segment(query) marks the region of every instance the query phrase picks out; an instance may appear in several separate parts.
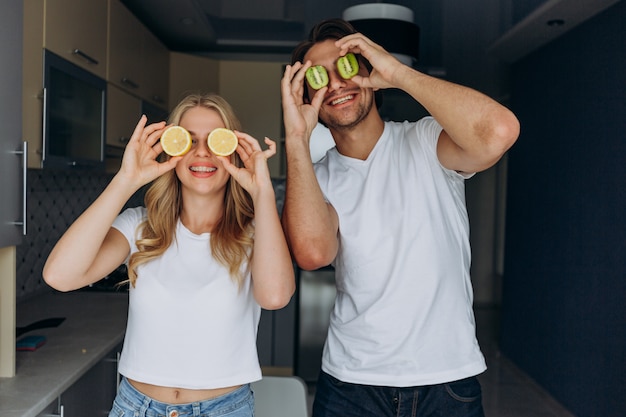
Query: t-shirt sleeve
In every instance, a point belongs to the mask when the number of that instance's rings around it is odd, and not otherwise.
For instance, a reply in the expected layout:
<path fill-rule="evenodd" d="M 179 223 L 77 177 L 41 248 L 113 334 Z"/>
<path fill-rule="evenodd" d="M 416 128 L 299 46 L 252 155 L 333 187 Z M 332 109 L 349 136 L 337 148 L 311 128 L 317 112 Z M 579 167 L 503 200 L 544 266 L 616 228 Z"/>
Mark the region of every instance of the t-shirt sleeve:
<path fill-rule="evenodd" d="M 146 209 L 143 207 L 137 207 L 133 208 L 129 208 L 123 211 L 113 222 L 112 227 L 121 232 L 128 241 L 131 248 L 131 253 L 137 251 L 135 243 L 137 235 L 137 228 L 146 218 Z"/>
<path fill-rule="evenodd" d="M 429 155 L 434 158 L 435 158 L 438 164 L 446 174 L 452 178 L 465 180 L 470 178 L 476 173 L 468 173 L 451 170 L 443 166 L 439 160 L 437 153 L 437 145 L 440 135 L 443 130 L 442 126 L 431 116 L 428 116 L 421 119 L 415 124 L 416 135 L 423 140 L 428 150 Z"/>

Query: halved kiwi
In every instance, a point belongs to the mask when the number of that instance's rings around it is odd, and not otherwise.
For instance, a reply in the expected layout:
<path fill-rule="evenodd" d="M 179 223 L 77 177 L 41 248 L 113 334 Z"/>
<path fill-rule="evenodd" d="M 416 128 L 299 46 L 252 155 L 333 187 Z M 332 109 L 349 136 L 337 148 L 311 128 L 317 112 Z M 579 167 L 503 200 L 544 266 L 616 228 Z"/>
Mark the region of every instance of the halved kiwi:
<path fill-rule="evenodd" d="M 313 89 L 318 90 L 327 85 L 329 81 L 329 78 L 326 69 L 320 65 L 316 65 L 318 66 L 313 66 L 307 69 L 306 73 L 306 77 L 309 84 Z"/>
<path fill-rule="evenodd" d="M 337 61 L 337 67 L 338 71 L 342 78 L 349 79 L 353 77 L 357 74 L 359 70 L 359 66 L 358 61 L 356 57 L 353 53 L 348 53 L 344 56 L 340 57 Z"/>

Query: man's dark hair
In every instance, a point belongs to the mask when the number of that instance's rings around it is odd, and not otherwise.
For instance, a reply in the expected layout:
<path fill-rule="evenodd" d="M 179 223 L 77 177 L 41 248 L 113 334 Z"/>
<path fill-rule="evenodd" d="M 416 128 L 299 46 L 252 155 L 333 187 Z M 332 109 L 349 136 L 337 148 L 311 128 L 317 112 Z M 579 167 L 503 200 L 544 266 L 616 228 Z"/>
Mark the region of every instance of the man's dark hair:
<path fill-rule="evenodd" d="M 312 27 L 306 40 L 299 43 L 292 52 L 291 61 L 292 66 L 296 62 L 303 62 L 304 57 L 311 47 L 318 43 L 331 39 L 337 40 L 351 34 L 357 33 L 357 30 L 348 22 L 342 19 L 336 18 L 324 20 Z M 377 108 L 381 106 L 383 101 L 382 90 L 377 90 L 374 95 Z M 358 54 L 358 59 L 361 64 L 364 64 L 368 71 L 371 72 L 372 68 L 371 64 L 362 56 Z M 308 93 L 306 89 L 304 93 L 305 99 L 309 100 Z"/>
<path fill-rule="evenodd" d="M 313 27 L 310 31 L 307 39 L 298 44 L 292 53 L 291 63 L 293 64 L 298 61 L 303 62 L 304 57 L 310 48 L 316 44 L 329 39 L 337 40 L 343 38 L 343 37 L 357 32 L 355 28 L 347 21 L 340 19 L 329 19 L 320 22 Z"/>

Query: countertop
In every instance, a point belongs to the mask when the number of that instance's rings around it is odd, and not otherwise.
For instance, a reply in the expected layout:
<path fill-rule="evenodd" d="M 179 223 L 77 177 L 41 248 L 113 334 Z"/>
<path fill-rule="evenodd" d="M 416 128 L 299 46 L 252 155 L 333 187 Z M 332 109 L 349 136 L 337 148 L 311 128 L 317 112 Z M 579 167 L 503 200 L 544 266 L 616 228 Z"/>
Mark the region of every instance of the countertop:
<path fill-rule="evenodd" d="M 16 376 L 12 378 L 0 378 L 0 417 L 34 417 L 53 401 L 123 340 L 126 325 L 128 306 L 128 294 L 124 292 L 87 292 L 77 291 L 67 293 L 52 293 L 38 296 L 17 305 L 17 326 L 25 326 L 38 320 L 55 317 L 66 317 L 65 321 L 55 328 L 34 330 L 24 335 L 44 335 L 47 339 L 46 343 L 35 351 L 29 352 L 16 352 Z"/>

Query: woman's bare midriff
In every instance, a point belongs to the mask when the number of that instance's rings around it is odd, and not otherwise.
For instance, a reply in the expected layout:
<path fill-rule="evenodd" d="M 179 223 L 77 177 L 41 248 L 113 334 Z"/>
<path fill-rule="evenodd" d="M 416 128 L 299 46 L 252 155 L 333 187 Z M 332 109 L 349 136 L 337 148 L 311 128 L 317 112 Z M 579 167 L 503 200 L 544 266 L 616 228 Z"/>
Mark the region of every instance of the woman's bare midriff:
<path fill-rule="evenodd" d="M 160 402 L 172 404 L 182 404 L 212 399 L 228 393 L 235 390 L 242 385 L 237 386 L 213 389 L 200 390 L 169 387 L 158 386 L 144 383 L 129 379 L 128 381 L 141 393 L 151 398 Z"/>

